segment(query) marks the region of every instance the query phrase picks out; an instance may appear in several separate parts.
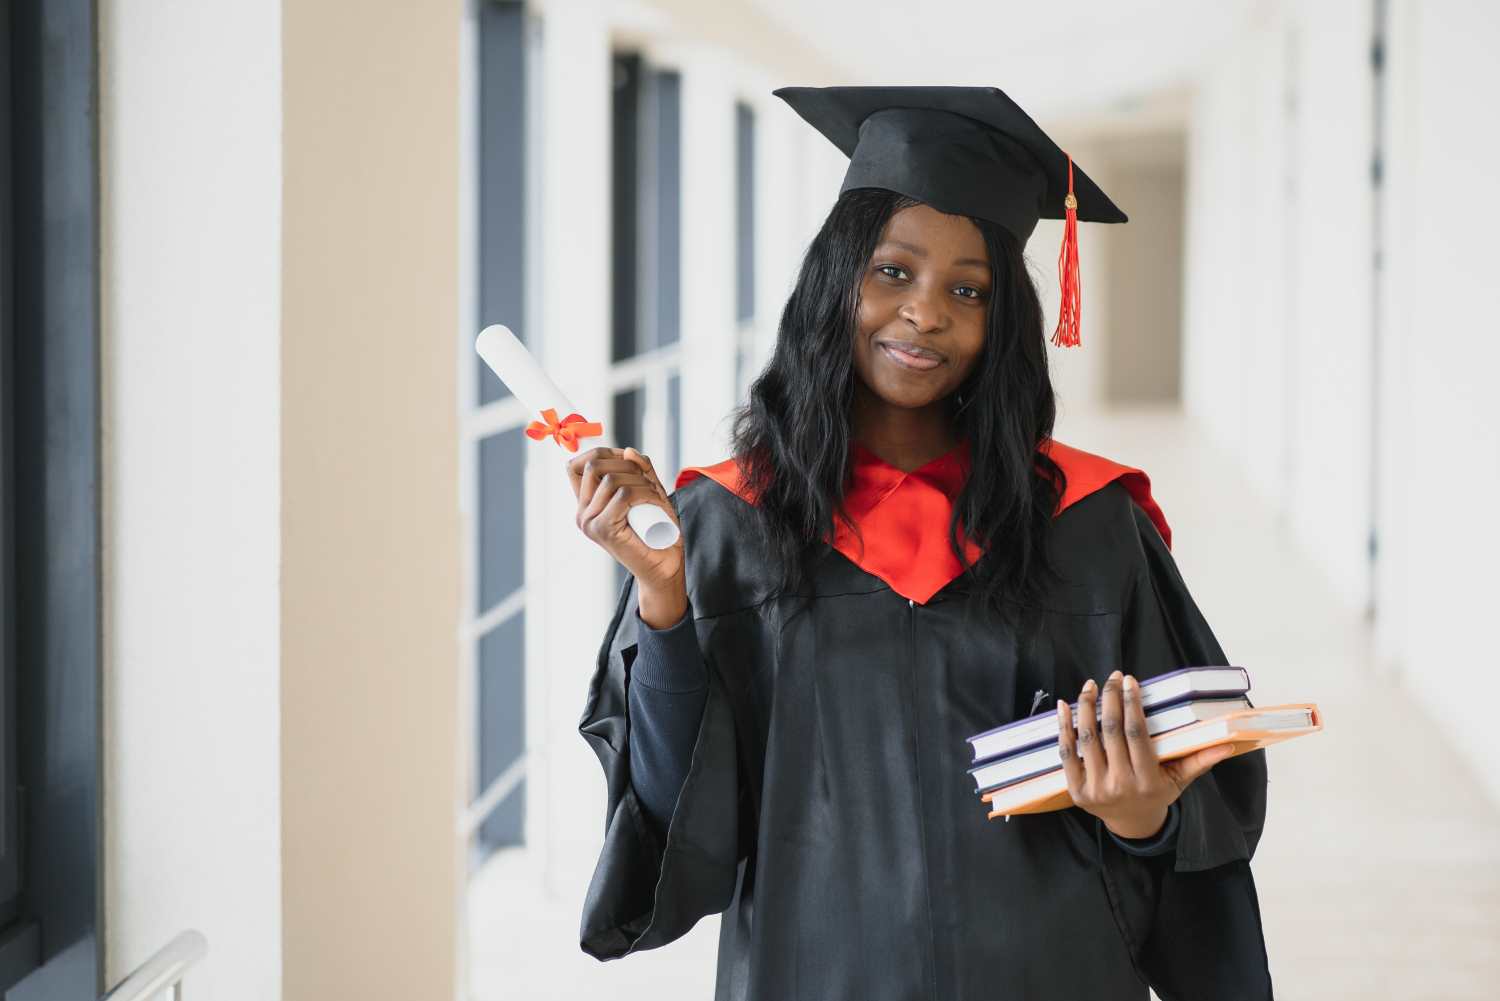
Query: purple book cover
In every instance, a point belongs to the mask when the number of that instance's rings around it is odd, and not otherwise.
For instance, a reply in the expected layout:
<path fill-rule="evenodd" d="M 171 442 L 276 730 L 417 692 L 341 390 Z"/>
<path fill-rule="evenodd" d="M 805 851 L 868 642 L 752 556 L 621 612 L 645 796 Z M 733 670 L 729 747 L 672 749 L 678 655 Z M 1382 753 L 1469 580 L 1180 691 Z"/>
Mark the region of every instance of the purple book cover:
<path fill-rule="evenodd" d="M 1160 709 L 1186 700 L 1241 695 L 1251 688 L 1248 672 L 1242 667 L 1220 665 L 1181 668 L 1140 682 L 1143 709 Z M 1242 681 L 1228 686 L 1219 685 L 1209 689 L 1196 689 L 1191 686 L 1185 691 L 1167 698 L 1160 696 L 1168 681 L 1190 674 L 1211 671 L 1237 671 Z M 993 728 L 967 738 L 975 748 L 975 762 L 981 760 L 977 746 L 979 742 L 1036 722 L 1044 718 L 1055 718 L 1055 707 Z M 1041 746 L 1056 738 L 1053 733 L 1032 741 L 1005 749 L 1005 755 Z M 1077 700 L 1070 703 L 1070 709 L 1076 718 Z M 991 759 L 993 753 L 984 756 Z M 1153 691 L 1158 694 L 1153 699 Z"/>

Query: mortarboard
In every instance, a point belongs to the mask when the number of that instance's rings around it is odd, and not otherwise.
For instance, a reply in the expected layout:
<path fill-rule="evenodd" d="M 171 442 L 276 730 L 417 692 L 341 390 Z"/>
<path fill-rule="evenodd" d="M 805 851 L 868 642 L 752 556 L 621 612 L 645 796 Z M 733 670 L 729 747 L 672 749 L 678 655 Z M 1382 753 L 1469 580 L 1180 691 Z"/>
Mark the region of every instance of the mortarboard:
<path fill-rule="evenodd" d="M 1040 218 L 1065 219 L 1065 236 L 1058 264 L 1063 299 L 1053 343 L 1069 347 L 1079 343 L 1079 293 L 1076 222 L 1127 222 L 1127 217 L 1019 106 L 996 87 L 906 86 L 902 87 L 784 87 L 773 91 L 852 160 L 839 192 L 873 186 L 913 197 L 943 212 L 983 218 L 1001 225 L 1024 245 Z"/>

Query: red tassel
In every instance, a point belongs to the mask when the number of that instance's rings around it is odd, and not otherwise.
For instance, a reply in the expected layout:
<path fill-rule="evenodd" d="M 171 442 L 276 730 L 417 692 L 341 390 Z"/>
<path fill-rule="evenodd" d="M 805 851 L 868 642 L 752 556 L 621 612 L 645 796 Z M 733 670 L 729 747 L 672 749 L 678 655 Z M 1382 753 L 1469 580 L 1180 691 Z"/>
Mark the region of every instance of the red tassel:
<path fill-rule="evenodd" d="M 1073 188 L 1073 170 L 1071 156 L 1068 154 L 1068 191 L 1065 201 L 1065 234 L 1059 257 L 1059 277 L 1061 294 L 1058 325 L 1051 342 L 1058 347 L 1074 347 L 1080 344 L 1081 296 L 1081 285 L 1079 273 L 1077 223 L 1077 203 Z"/>

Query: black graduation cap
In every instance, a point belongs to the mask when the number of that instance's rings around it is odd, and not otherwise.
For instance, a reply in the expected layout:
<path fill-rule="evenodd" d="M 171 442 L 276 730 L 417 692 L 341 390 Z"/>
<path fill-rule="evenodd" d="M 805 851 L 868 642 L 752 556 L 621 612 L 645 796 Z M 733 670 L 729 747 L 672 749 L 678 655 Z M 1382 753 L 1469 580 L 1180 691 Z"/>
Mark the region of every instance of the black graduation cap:
<path fill-rule="evenodd" d="M 1076 221 L 1125 222 L 1128 218 L 1042 129 L 1009 97 L 994 87 L 901 86 L 893 87 L 785 87 L 772 91 L 852 159 L 840 191 L 873 186 L 911 196 L 944 212 L 984 218 L 1003 226 L 1024 245 L 1041 217 L 1067 220 L 1059 267 L 1063 293 L 1060 320 L 1054 343 L 1071 346 L 1078 343 L 1078 294 Z"/>

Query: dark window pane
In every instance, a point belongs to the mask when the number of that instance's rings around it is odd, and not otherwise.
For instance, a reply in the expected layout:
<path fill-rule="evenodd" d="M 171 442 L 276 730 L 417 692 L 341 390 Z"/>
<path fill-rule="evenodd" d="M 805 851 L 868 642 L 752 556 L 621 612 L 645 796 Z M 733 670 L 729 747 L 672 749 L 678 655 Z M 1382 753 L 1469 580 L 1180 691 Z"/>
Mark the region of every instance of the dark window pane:
<path fill-rule="evenodd" d="M 480 639 L 478 655 L 478 794 L 482 794 L 523 753 L 525 746 L 525 685 L 524 610 L 506 620 Z M 517 786 L 481 824 L 479 835 L 480 842 L 491 847 L 521 843 L 524 829 L 524 786 Z"/>
<path fill-rule="evenodd" d="M 635 54 L 617 54 L 613 61 L 612 130 L 612 359 L 619 361 L 680 339 L 681 83 L 678 73 L 652 70 Z"/>
<path fill-rule="evenodd" d="M 631 357 L 638 352 L 637 322 L 639 306 L 639 255 L 640 149 L 642 68 L 640 56 L 616 55 L 613 60 L 612 129 L 612 235 L 612 359 L 617 361 Z"/>
<path fill-rule="evenodd" d="M 479 578 L 477 615 L 481 615 L 522 585 L 524 580 L 524 544 L 525 512 L 523 484 L 525 436 L 521 427 L 484 438 L 479 445 L 479 526 Z"/>
<path fill-rule="evenodd" d="M 477 841 L 485 853 L 496 848 L 524 844 L 524 832 L 526 797 L 526 779 L 522 779 L 479 826 Z"/>
<path fill-rule="evenodd" d="M 644 394 L 643 389 L 635 388 L 615 395 L 613 402 L 613 426 L 608 429 L 609 435 L 621 448 L 627 445 L 638 447 L 641 441 Z"/>
<path fill-rule="evenodd" d="M 656 277 L 656 317 L 654 346 L 673 344 L 680 340 L 680 237 L 681 155 L 680 124 L 681 86 L 680 75 L 674 72 L 654 73 L 655 136 L 656 252 L 654 264 Z"/>
<path fill-rule="evenodd" d="M 14 999 L 94 997 L 104 938 L 101 922 L 105 764 L 101 711 L 101 457 L 100 206 L 99 68 L 102 32 L 96 27 L 97 3 L 80 0 L 22 0 L 0 8 L 0 119 L 0 229 L 5 230 L 0 295 L 1 449 L 10 467 L 0 565 L 5 671 L 0 756 L 5 802 L 0 815 L 0 925 L 6 932 L 0 955 L 0 992 Z"/>
<path fill-rule="evenodd" d="M 735 108 L 736 118 L 736 284 L 737 320 L 748 321 L 754 318 L 755 273 L 754 266 L 755 245 L 754 240 L 754 113 L 746 104 L 738 103 Z"/>
<path fill-rule="evenodd" d="M 642 419 L 644 400 L 644 391 L 638 388 L 617 394 L 613 401 L 613 426 L 607 429 L 612 439 L 620 446 L 629 445 L 638 446 L 642 438 Z M 626 572 L 620 564 L 614 563 L 615 581 L 618 588 L 623 582 Z"/>
<path fill-rule="evenodd" d="M 523 342 L 529 343 L 525 328 L 524 209 L 526 197 L 526 80 L 525 7 L 520 2 L 490 2 L 479 4 L 480 65 L 479 126 L 479 304 L 481 325 L 500 322 L 510 327 Z M 503 383 L 475 356 L 479 403 L 484 404 L 510 395 Z"/>

